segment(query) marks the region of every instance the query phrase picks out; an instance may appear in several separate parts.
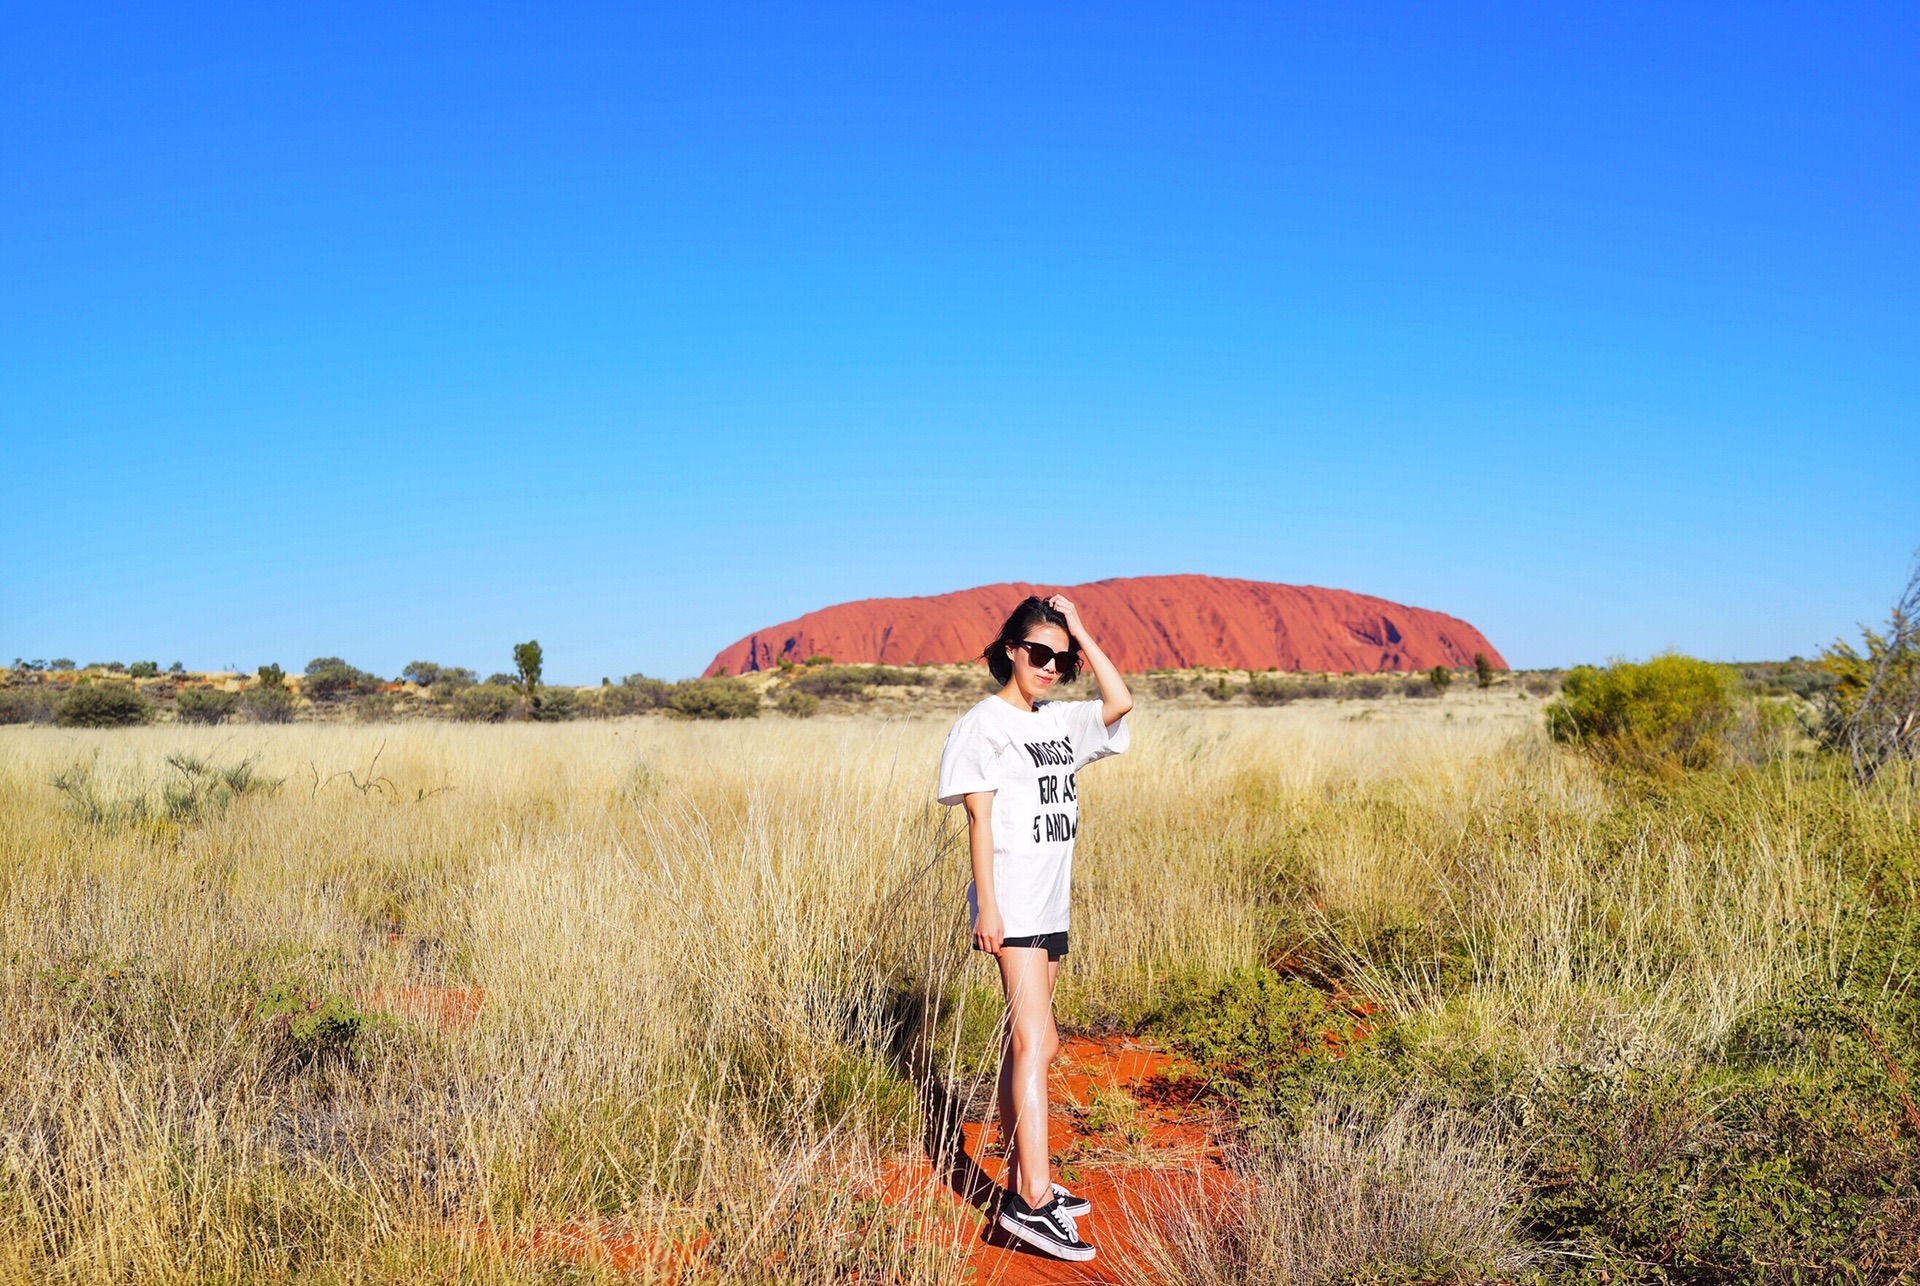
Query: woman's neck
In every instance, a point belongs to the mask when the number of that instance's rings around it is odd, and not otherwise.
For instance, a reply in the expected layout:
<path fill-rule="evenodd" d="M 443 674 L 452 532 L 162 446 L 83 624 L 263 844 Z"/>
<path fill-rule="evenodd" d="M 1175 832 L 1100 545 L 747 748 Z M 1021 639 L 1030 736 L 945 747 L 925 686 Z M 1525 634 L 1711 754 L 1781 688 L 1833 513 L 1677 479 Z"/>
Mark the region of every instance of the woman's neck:
<path fill-rule="evenodd" d="M 995 695 L 1024 712 L 1033 712 L 1036 703 L 1027 697 L 1025 693 L 1021 691 L 1017 683 L 1010 682 Z"/>

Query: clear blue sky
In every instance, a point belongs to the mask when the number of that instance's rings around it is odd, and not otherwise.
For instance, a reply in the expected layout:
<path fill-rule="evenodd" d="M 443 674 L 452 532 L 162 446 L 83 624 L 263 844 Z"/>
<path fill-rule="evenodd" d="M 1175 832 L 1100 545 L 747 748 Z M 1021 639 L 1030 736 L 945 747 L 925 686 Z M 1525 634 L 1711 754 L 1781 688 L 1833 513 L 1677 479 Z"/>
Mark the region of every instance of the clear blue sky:
<path fill-rule="evenodd" d="M 390 675 L 412 658 L 503 670 L 513 641 L 539 637 L 554 679 L 687 674 L 750 629 L 846 598 L 933 593 L 1006 578 L 1058 581 L 1189 571 L 1350 588 L 1465 616 L 1523 667 L 1678 649 L 1725 659 L 1807 654 L 1892 601 L 1920 531 L 1920 6 L 973 6 L 345 7 L 9 8 L 0 54 L 0 656 L 298 665 L 326 653 Z"/>

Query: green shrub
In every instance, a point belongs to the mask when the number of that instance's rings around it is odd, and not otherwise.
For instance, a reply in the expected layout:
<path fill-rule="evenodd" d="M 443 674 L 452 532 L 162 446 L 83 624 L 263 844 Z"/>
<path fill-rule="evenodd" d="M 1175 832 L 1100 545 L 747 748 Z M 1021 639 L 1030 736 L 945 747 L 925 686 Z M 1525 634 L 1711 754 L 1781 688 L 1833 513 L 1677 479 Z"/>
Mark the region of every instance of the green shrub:
<path fill-rule="evenodd" d="M 1200 1076 L 1210 1090 L 1240 1102 L 1243 1107 L 1284 1116 L 1295 1114 L 1310 1102 L 1337 1050 L 1356 1036 L 1355 1016 L 1330 1004 L 1326 994 L 1268 969 L 1238 971 L 1215 983 L 1180 992 L 1149 1023 L 1186 1064 L 1181 1073 Z"/>
<path fill-rule="evenodd" d="M 285 675 L 282 667 L 276 663 L 259 666 L 257 672 L 258 684 L 263 688 L 272 689 L 285 689 Z"/>
<path fill-rule="evenodd" d="M 784 715 L 797 718 L 810 718 L 817 714 L 821 707 L 821 698 L 810 693 L 794 690 L 784 691 L 775 706 Z"/>
<path fill-rule="evenodd" d="M 627 716 L 664 708 L 670 696 L 671 686 L 664 681 L 636 673 L 625 676 L 619 684 L 605 684 L 586 701 L 584 711 L 589 717 L 608 718 Z"/>
<path fill-rule="evenodd" d="M 1300 684 L 1263 674 L 1254 676 L 1249 682 L 1246 693 L 1252 703 L 1259 706 L 1270 706 L 1286 704 L 1298 698 Z"/>
<path fill-rule="evenodd" d="M 315 702 L 328 703 L 367 695 L 380 690 L 384 684 L 378 677 L 351 666 L 338 657 L 321 657 L 310 662 L 305 671 L 304 693 Z"/>
<path fill-rule="evenodd" d="M 1429 677 L 1417 676 L 1405 680 L 1401 686 L 1401 692 L 1404 697 L 1412 699 L 1423 699 L 1436 698 L 1442 695 L 1441 689 L 1435 687 Z"/>
<path fill-rule="evenodd" d="M 455 717 L 466 720 L 488 722 L 497 722 L 515 717 L 522 708 L 522 696 L 513 686 L 490 682 L 465 689 L 454 697 L 452 704 Z"/>
<path fill-rule="evenodd" d="M 1454 677 L 1450 669 L 1442 665 L 1436 665 L 1426 672 L 1426 678 L 1436 691 L 1437 695 L 1444 696 Z"/>
<path fill-rule="evenodd" d="M 63 726 L 100 727 L 129 726 L 149 722 L 153 713 L 151 703 L 130 684 L 101 682 L 79 684 L 60 702 L 55 712 L 55 722 Z"/>
<path fill-rule="evenodd" d="M 240 693 L 206 688 L 191 688 L 178 693 L 176 706 L 180 720 L 185 723 L 211 725 L 223 723 L 236 712 L 240 704 Z"/>
<path fill-rule="evenodd" d="M 350 1057 L 355 1041 L 375 1020 L 345 997 L 330 993 L 317 993 L 304 979 L 289 979 L 267 986 L 250 1008 L 249 1023 L 272 1062 L 282 1066 L 302 1067 L 324 1060 Z"/>
<path fill-rule="evenodd" d="M 678 717 L 700 719 L 725 719 L 758 717 L 762 708 L 759 695 L 750 685 L 739 679 L 719 677 L 688 680 L 674 685 L 667 708 Z"/>
<path fill-rule="evenodd" d="M 182 754 L 167 757 L 168 772 L 157 780 L 136 778 L 103 785 L 90 764 L 78 764 L 54 773 L 49 783 L 63 798 L 67 811 L 87 824 L 110 829 L 163 820 L 185 825 L 224 814 L 235 800 L 258 792 L 276 790 L 282 782 L 256 773 L 250 759 L 224 766 Z"/>
<path fill-rule="evenodd" d="M 128 668 L 129 676 L 135 678 L 148 678 L 158 676 L 160 669 L 157 662 L 151 661 L 137 661 Z"/>
<path fill-rule="evenodd" d="M 56 671 L 73 671 L 77 666 L 71 658 L 56 658 L 48 663 L 49 669 Z"/>
<path fill-rule="evenodd" d="M 54 695 L 35 685 L 29 686 L 0 688 L 0 724 L 31 724 L 52 722 L 59 702 Z"/>
<path fill-rule="evenodd" d="M 794 690 L 816 697 L 861 700 L 867 697 L 867 688 L 874 686 L 902 686 L 914 684 L 920 677 L 913 672 L 888 666 L 830 665 L 798 675 L 788 681 L 788 686 Z"/>
<path fill-rule="evenodd" d="M 365 694 L 356 703 L 354 707 L 355 717 L 362 722 L 375 723 L 391 721 L 396 715 L 398 708 L 398 701 L 393 693 L 379 691 Z"/>
<path fill-rule="evenodd" d="M 1824 652 L 1821 665 L 1835 680 L 1826 704 L 1823 739 L 1830 748 L 1849 756 L 1857 779 L 1864 784 L 1893 762 L 1920 759 L 1920 566 L 1917 562 L 1902 596 L 1890 614 L 1884 632 L 1862 628 L 1862 652 L 1839 640 Z"/>
<path fill-rule="evenodd" d="M 241 695 L 241 705 L 253 723 L 278 724 L 291 722 L 294 717 L 296 701 L 292 693 L 285 688 L 283 683 L 277 683 L 272 686 L 263 685 L 248 689 Z M 279 669 L 271 667 L 277 674 Z"/>
<path fill-rule="evenodd" d="M 1567 674 L 1561 698 L 1547 708 L 1548 728 L 1555 740 L 1580 746 L 1603 762 L 1642 769 L 1695 769 L 1711 766 L 1726 757 L 1728 733 L 1734 725 L 1737 678 L 1725 667 L 1670 652 L 1644 663 L 1618 662 L 1603 669 L 1581 665 Z"/>
<path fill-rule="evenodd" d="M 578 690 L 568 687 L 540 686 L 535 691 L 536 700 L 532 706 L 532 717 L 538 721 L 549 722 L 571 721 L 580 714 L 581 703 Z"/>
<path fill-rule="evenodd" d="M 1765 1283 L 1775 1281 L 1891 1282 L 1920 1259 L 1920 1226 L 1912 1195 L 1920 1186 L 1920 1156 L 1896 1093 L 1874 1093 L 1862 1080 L 1891 1085 L 1886 1070 L 1857 1059 L 1794 1077 L 1775 1070 L 1709 1085 L 1688 1072 L 1670 1069 L 1566 1067 L 1552 1073 L 1523 1099 L 1531 1191 L 1523 1206 L 1524 1226 L 1539 1241 L 1560 1244 L 1626 1282 Z"/>
<path fill-rule="evenodd" d="M 1494 681 L 1495 672 L 1490 660 L 1484 652 L 1474 652 L 1473 657 L 1473 663 L 1479 687 L 1484 689 L 1491 687 Z"/>

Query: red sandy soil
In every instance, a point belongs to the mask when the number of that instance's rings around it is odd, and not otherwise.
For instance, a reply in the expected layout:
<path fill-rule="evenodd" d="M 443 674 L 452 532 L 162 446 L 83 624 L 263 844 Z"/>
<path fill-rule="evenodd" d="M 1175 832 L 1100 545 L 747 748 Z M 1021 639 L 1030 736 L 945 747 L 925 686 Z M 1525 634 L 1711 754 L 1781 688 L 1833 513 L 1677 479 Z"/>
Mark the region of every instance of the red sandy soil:
<path fill-rule="evenodd" d="M 1164 1188 L 1229 1182 L 1217 1141 L 1225 1120 L 1199 1098 L 1197 1082 L 1167 1081 L 1168 1056 L 1125 1037 L 1070 1037 L 1051 1077 L 1050 1141 L 1056 1178 L 1095 1203 L 1093 1212 L 1079 1221 L 1082 1234 L 1099 1247 L 1099 1257 L 1087 1264 L 1065 1263 L 1040 1254 L 998 1232 L 987 1217 L 1005 1177 L 1004 1152 L 981 1122 L 962 1122 L 956 1134 L 931 1141 L 926 1153 L 902 1159 L 885 1172 L 875 1194 L 894 1206 L 929 1211 L 922 1228 L 938 1242 L 957 1239 L 966 1252 L 965 1265 L 975 1286 L 1118 1285 L 1121 1266 L 1134 1251 L 1133 1229 L 1152 1217 L 1152 1207 Z M 674 1243 L 650 1231 L 585 1222 L 500 1241 L 502 1251 L 561 1258 L 614 1270 L 673 1278 L 695 1265 L 700 1242 Z M 1097 1101 L 1122 1102 L 1134 1101 L 1132 1118 L 1116 1127 L 1089 1116 Z"/>
<path fill-rule="evenodd" d="M 894 1206 L 930 1209 L 929 1236 L 961 1239 L 974 1283 L 1032 1286 L 1043 1283 L 1119 1284 L 1120 1266 L 1133 1251 L 1133 1230 L 1152 1218 L 1152 1204 L 1167 1187 L 1228 1181 L 1218 1143 L 1225 1121 L 1198 1093 L 1198 1082 L 1168 1080 L 1169 1056 L 1129 1037 L 1069 1037 L 1052 1073 L 1049 1135 L 1055 1178 L 1095 1203 L 1093 1212 L 1080 1221 L 1083 1235 L 1099 1247 L 1101 1255 L 1089 1264 L 1068 1264 L 1039 1254 L 997 1232 L 989 1217 L 1006 1175 L 1004 1148 L 985 1122 L 966 1121 L 930 1139 L 926 1151 L 890 1166 L 875 1194 Z M 498 1240 L 506 1253 L 556 1257 L 615 1270 L 672 1277 L 692 1266 L 700 1246 L 674 1243 L 654 1233 L 585 1222 Z M 449 1031 L 470 1026 L 487 997 L 482 989 L 418 985 L 378 989 L 359 997 L 368 1007 Z M 947 1118 L 981 1114 L 982 1102 L 969 1114 L 951 1110 Z M 476 1235 L 493 1239 L 484 1227 Z"/>
<path fill-rule="evenodd" d="M 967 1258 L 974 1282 L 1022 1286 L 1057 1283 L 1121 1283 L 1121 1266 L 1134 1255 L 1135 1229 L 1152 1219 L 1153 1206 L 1169 1190 L 1228 1181 L 1218 1142 L 1226 1121 L 1198 1097 L 1198 1082 L 1168 1082 L 1169 1056 L 1126 1037 L 1070 1037 L 1051 1077 L 1049 1139 L 1056 1179 L 1094 1203 L 1094 1211 L 1078 1220 L 1082 1237 L 1098 1247 L 1099 1257 L 1085 1264 L 1066 1263 L 1034 1252 L 982 1219 Z M 948 1156 L 936 1175 L 951 1196 L 987 1216 L 1005 1177 L 1004 1151 L 983 1124 L 963 1123 L 964 1149 Z M 1096 1129 L 1100 1101 L 1135 1104 L 1129 1121 Z M 932 1162 L 920 1161 L 902 1177 L 936 1170 Z"/>
<path fill-rule="evenodd" d="M 442 1030 L 459 1030 L 471 1025 L 486 999 L 486 992 L 479 988 L 455 988 L 427 985 L 415 985 L 376 989 L 357 997 L 367 1008 L 410 1021 L 437 1026 Z"/>
<path fill-rule="evenodd" d="M 752 633 L 717 654 L 705 673 L 743 674 L 822 654 L 844 663 L 951 664 L 976 659 L 1012 609 L 1027 595 L 1065 594 L 1076 603 L 1101 646 L 1124 672 L 1193 667 L 1359 673 L 1470 666 L 1475 652 L 1484 652 L 1496 668 L 1506 668 L 1503 658 L 1477 629 L 1456 617 L 1347 591 L 1193 575 L 1117 578 L 1076 586 L 997 584 L 928 597 L 865 600 L 833 606 Z"/>

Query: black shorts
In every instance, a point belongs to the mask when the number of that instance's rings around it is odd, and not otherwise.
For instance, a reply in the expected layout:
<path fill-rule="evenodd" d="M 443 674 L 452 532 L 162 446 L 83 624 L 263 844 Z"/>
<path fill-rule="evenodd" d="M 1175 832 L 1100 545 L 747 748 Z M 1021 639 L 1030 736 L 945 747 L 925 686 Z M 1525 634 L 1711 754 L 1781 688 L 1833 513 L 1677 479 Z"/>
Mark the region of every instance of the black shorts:
<path fill-rule="evenodd" d="M 1056 962 L 1068 954 L 1068 933 L 1064 931 L 1003 938 L 1003 947 L 1028 948 L 1044 949 L 1050 961 Z"/>

